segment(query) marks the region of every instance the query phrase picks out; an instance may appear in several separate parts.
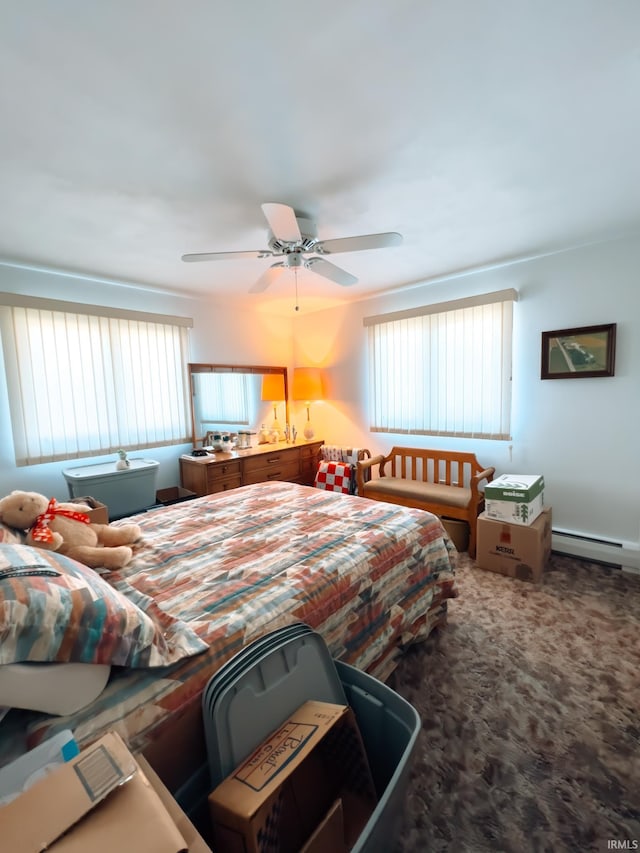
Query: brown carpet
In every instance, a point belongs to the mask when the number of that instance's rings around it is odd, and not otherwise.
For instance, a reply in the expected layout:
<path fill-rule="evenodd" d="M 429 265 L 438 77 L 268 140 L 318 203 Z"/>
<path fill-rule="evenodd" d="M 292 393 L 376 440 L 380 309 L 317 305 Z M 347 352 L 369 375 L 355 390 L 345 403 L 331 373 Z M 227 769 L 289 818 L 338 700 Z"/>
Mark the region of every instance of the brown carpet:
<path fill-rule="evenodd" d="M 409 650 L 389 684 L 415 706 L 423 720 L 412 767 L 403 828 L 397 847 L 398 853 L 449 851 L 460 853 L 548 851 L 601 851 L 640 848 L 640 576 L 554 554 L 540 586 L 480 570 L 466 555 L 461 555 L 458 571 L 459 597 L 449 603 L 449 621 L 422 645 Z"/>

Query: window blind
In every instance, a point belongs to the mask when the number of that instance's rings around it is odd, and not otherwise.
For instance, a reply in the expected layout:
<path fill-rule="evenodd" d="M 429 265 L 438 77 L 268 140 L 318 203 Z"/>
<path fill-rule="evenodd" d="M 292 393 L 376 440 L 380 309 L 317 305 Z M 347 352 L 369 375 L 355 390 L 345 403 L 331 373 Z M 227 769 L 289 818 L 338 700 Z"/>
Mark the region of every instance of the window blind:
<path fill-rule="evenodd" d="M 247 375 L 239 373 L 206 373 L 207 381 L 197 383 L 199 421 L 203 427 L 213 427 L 223 425 L 249 425 L 249 408 L 247 382 Z"/>
<path fill-rule="evenodd" d="M 156 317 L 145 313 L 116 310 L 111 317 L 108 309 L 58 302 L 0 294 L 0 326 L 7 377 L 16 465 L 27 465 L 111 453 L 120 449 L 131 450 L 191 441 L 188 393 L 188 328 L 191 323 L 187 318 Z"/>
<path fill-rule="evenodd" d="M 508 439 L 510 435 L 511 393 L 511 362 L 513 303 L 517 297 L 515 290 L 506 290 L 464 300 L 442 303 L 365 319 L 364 324 L 368 328 L 370 429 L 374 432 Z"/>

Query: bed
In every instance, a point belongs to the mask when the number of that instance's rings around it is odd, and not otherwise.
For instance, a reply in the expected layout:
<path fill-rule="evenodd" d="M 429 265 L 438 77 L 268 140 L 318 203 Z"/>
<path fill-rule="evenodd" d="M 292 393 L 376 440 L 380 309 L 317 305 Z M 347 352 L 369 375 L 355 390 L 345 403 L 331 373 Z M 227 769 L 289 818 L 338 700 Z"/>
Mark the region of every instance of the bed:
<path fill-rule="evenodd" d="M 386 681 L 404 648 L 427 637 L 446 617 L 448 599 L 456 597 L 455 572 L 456 551 L 438 519 L 426 512 L 286 482 L 269 482 L 244 487 L 149 511 L 135 517 L 144 532 L 128 567 L 105 577 L 109 585 L 150 615 L 163 638 L 178 650 L 181 660 L 160 667 L 138 657 L 128 657 L 129 665 L 113 664 L 107 686 L 89 706 L 65 717 L 13 709 L 0 724 L 0 766 L 7 743 L 20 732 L 28 749 L 65 729 L 71 729 L 81 748 L 110 729 L 118 731 L 134 752 L 142 752 L 174 794 L 188 784 L 205 754 L 200 697 L 210 677 L 245 645 L 284 625 L 303 621 L 322 635 L 334 658 L 341 659 Z"/>

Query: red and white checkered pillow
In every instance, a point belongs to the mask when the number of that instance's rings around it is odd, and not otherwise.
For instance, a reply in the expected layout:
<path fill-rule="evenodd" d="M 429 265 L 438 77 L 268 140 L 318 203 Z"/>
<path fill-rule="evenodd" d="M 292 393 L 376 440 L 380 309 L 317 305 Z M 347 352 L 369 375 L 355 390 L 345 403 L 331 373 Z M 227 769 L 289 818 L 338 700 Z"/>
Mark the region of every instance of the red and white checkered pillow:
<path fill-rule="evenodd" d="M 348 463 L 323 461 L 319 462 L 314 484 L 316 488 L 349 494 L 351 489 L 352 469 L 352 465 Z"/>

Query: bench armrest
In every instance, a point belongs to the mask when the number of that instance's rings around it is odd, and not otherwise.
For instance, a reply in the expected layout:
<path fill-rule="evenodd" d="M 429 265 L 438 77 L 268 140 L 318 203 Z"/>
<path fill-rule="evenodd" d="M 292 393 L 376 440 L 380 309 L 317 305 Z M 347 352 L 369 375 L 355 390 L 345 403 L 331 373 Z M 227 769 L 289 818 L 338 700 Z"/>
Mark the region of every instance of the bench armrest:
<path fill-rule="evenodd" d="M 486 479 L 488 483 L 492 480 L 495 473 L 495 467 L 490 467 L 476 473 L 471 479 L 470 486 L 472 493 L 472 500 L 476 501 L 480 498 L 479 483 Z"/>
<path fill-rule="evenodd" d="M 364 485 L 371 477 L 371 468 L 375 465 L 379 465 L 383 463 L 385 459 L 385 455 L 379 454 L 366 459 L 358 460 L 356 466 L 356 478 L 357 494 L 363 495 Z"/>
<path fill-rule="evenodd" d="M 384 461 L 385 455 L 379 454 L 366 459 L 360 460 L 357 461 L 358 468 L 367 469 L 376 464 L 378 464 Z"/>

